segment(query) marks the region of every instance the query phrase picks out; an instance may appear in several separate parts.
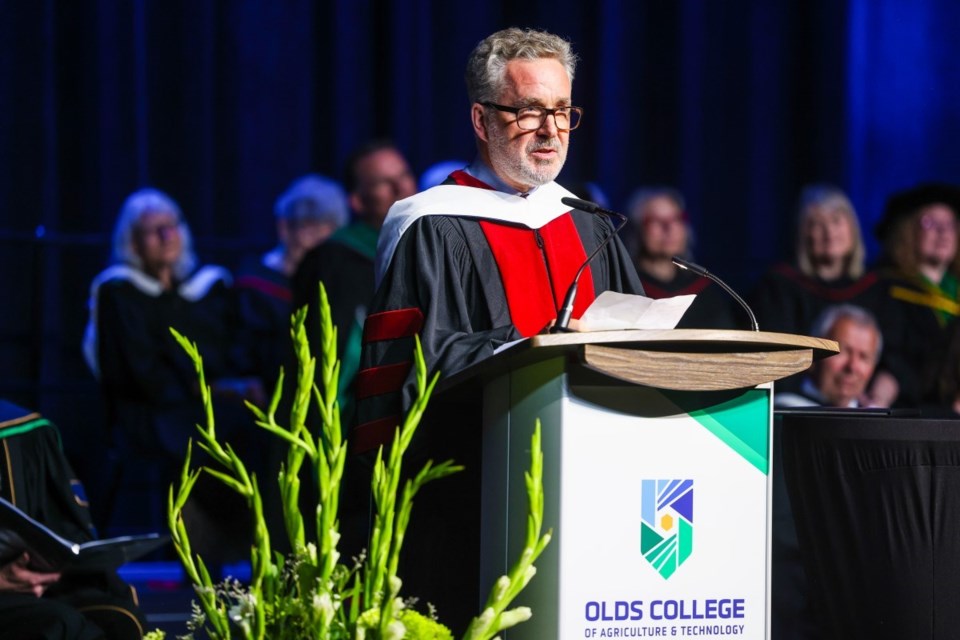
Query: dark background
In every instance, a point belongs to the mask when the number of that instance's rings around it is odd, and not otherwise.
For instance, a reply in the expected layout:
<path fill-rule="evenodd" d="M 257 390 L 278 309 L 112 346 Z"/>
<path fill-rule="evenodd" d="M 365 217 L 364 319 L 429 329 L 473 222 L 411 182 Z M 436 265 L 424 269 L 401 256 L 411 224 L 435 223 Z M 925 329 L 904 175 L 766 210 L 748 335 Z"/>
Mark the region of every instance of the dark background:
<path fill-rule="evenodd" d="M 572 135 L 570 158 L 559 182 L 596 179 L 618 209 L 638 184 L 669 183 L 684 191 L 698 235 L 697 259 L 745 293 L 770 262 L 790 255 L 794 202 L 802 184 L 828 180 L 849 191 L 876 255 L 871 232 L 889 192 L 931 179 L 960 181 L 957 141 L 960 133 L 960 4 L 949 0 L 799 0 L 792 2 L 717 0 L 472 2 L 349 0 L 205 1 L 201 0 L 0 0 L 0 296 L 0 394 L 42 411 L 59 424 L 83 474 L 83 451 L 98 446 L 101 410 L 95 382 L 81 361 L 80 346 L 90 280 L 106 263 L 113 220 L 125 195 L 149 183 L 178 199 L 193 229 L 201 259 L 234 267 L 243 254 L 268 249 L 273 237 L 272 202 L 291 179 L 310 170 L 340 177 L 342 161 L 353 147 L 375 136 L 395 138 L 418 173 L 439 159 L 471 159 L 474 150 L 462 77 L 466 56 L 479 40 L 499 28 L 514 25 L 549 29 L 571 39 L 581 58 L 574 86 L 574 102 L 586 108 L 584 125 Z"/>

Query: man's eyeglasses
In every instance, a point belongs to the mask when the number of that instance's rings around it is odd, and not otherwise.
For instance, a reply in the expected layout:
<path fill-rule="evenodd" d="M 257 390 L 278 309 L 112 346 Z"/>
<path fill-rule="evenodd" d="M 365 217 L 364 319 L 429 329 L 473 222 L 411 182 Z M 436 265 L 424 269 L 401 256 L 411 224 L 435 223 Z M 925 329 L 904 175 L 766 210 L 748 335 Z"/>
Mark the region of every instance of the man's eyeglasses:
<path fill-rule="evenodd" d="M 490 102 L 481 102 L 481 106 L 490 107 L 502 112 L 514 114 L 516 118 L 516 124 L 523 131 L 536 131 L 542 127 L 548 115 L 553 115 L 558 131 L 572 131 L 578 127 L 582 119 L 583 109 L 579 107 L 567 106 L 568 107 L 547 108 L 538 106 L 512 107 L 497 104 Z"/>

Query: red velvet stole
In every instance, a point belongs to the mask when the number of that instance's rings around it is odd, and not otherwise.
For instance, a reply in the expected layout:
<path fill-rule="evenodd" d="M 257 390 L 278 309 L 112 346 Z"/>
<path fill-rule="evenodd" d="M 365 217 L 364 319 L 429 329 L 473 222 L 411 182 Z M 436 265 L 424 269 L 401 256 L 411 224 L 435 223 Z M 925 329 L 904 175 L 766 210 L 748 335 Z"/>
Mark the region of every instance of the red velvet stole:
<path fill-rule="evenodd" d="M 558 309 L 579 268 L 586 259 L 586 253 L 572 218 L 569 214 L 564 214 L 536 230 L 492 220 L 481 220 L 480 224 L 495 259 L 504 288 L 512 322 L 520 334 L 527 337 L 537 334 L 552 320 L 556 318 Z M 592 276 L 589 265 L 582 274 L 574 304 L 573 317 L 578 319 L 595 298 Z M 488 185 L 462 171 L 451 173 L 451 178 L 456 184 L 490 189 Z"/>

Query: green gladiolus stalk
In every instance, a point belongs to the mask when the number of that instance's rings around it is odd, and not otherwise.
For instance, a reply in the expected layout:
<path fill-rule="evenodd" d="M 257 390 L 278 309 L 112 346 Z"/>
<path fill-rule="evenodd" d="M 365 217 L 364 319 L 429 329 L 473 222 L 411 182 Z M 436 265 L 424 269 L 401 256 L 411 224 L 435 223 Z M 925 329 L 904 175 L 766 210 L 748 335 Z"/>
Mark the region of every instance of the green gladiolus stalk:
<path fill-rule="evenodd" d="M 258 481 L 229 444 L 218 441 L 210 387 L 206 384 L 203 362 L 195 344 L 171 329 L 174 336 L 195 364 L 205 413 L 205 425 L 197 425 L 197 445 L 211 457 L 211 465 L 193 468 L 193 440 L 188 445 L 180 477 L 168 494 L 168 523 L 176 551 L 197 594 L 190 631 L 202 630 L 212 638 L 346 640 L 451 639 L 447 628 L 404 605 L 400 598 L 402 581 L 396 572 L 415 497 L 425 484 L 462 470 L 450 460 L 436 465 L 431 460 L 400 489 L 403 458 L 419 424 L 439 375 L 429 378 L 419 339 L 415 351 L 417 392 L 413 407 L 395 433 L 389 451 L 378 450 L 370 488 L 377 508 L 368 553 L 351 568 L 340 563 L 338 522 L 339 494 L 347 452 L 342 436 L 337 395 L 340 366 L 336 358 L 336 337 L 324 288 L 320 287 L 321 360 L 319 368 L 310 351 L 305 328 L 307 309 L 296 310 L 290 321 L 298 369 L 288 428 L 278 424 L 276 416 L 284 385 L 283 369 L 266 410 L 247 403 L 257 425 L 287 443 L 287 454 L 278 476 L 286 533 L 294 551 L 289 559 L 272 550 Z M 254 541 L 251 551 L 252 579 L 248 587 L 231 580 L 215 585 L 201 557 L 192 550 L 182 512 L 202 472 L 210 475 L 243 497 L 254 518 Z M 549 541 L 549 533 L 540 536 L 543 515 L 542 468 L 539 423 L 533 437 L 531 468 L 526 478 L 530 507 L 525 550 L 514 568 L 495 585 L 484 611 L 472 624 L 464 640 L 489 640 L 495 633 L 530 617 L 528 608 L 505 609 L 536 572 L 532 564 Z M 319 499 L 315 509 L 317 539 L 307 540 L 300 504 L 301 471 L 309 459 L 309 472 L 304 474 L 318 489 Z M 312 403 L 321 418 L 320 432 L 312 435 L 306 421 Z M 150 632 L 150 640 L 163 640 L 163 631 Z"/>
<path fill-rule="evenodd" d="M 481 615 L 472 620 L 463 640 L 491 640 L 501 631 L 531 618 L 531 611 L 525 607 L 518 607 L 511 610 L 506 609 L 535 575 L 536 570 L 533 564 L 551 540 L 552 530 L 542 534 L 544 501 L 542 479 L 543 460 L 540 423 L 538 419 L 531 441 L 531 462 L 529 471 L 524 474 L 529 504 L 525 548 L 507 576 L 502 576 L 494 585 Z"/>

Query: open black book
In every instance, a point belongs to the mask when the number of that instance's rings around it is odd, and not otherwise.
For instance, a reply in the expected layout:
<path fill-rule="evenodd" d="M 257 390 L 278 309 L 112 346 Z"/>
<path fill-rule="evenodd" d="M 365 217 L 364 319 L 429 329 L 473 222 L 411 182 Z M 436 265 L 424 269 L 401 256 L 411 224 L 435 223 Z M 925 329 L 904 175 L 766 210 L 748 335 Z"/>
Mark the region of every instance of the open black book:
<path fill-rule="evenodd" d="M 0 565 L 19 557 L 25 550 L 30 555 L 30 568 L 39 571 L 59 572 L 80 570 L 84 571 L 112 569 L 144 555 L 168 542 L 169 536 L 156 533 L 136 536 L 127 536 L 77 543 L 64 538 L 4 499 L 0 497 Z"/>

